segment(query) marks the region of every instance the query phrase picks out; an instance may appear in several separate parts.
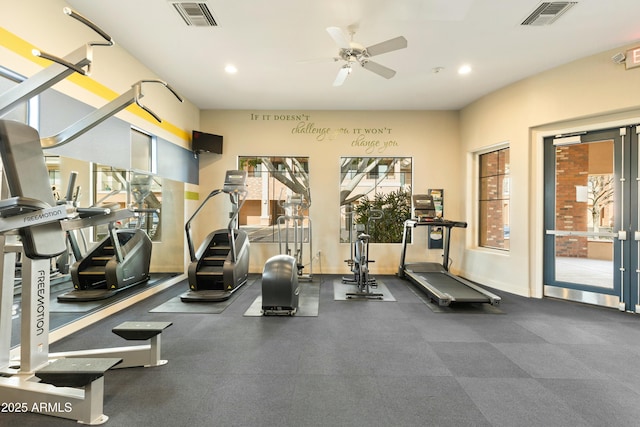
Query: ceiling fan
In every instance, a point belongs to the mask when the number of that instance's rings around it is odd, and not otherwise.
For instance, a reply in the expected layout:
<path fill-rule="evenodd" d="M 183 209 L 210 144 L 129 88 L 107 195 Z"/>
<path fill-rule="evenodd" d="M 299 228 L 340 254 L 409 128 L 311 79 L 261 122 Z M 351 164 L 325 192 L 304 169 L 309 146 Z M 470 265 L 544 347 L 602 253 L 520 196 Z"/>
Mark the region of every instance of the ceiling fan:
<path fill-rule="evenodd" d="M 380 64 L 369 59 L 370 57 L 397 50 L 402 49 L 407 47 L 407 40 L 402 36 L 396 37 L 368 47 L 362 45 L 353 41 L 353 37 L 355 33 L 355 27 L 348 27 L 350 38 L 338 27 L 328 27 L 327 31 L 340 49 L 335 61 L 343 60 L 347 62 L 340 69 L 332 86 L 341 86 L 349 74 L 351 73 L 352 65 L 357 63 L 364 68 L 377 74 L 387 79 L 392 78 L 396 73 L 396 71 Z"/>

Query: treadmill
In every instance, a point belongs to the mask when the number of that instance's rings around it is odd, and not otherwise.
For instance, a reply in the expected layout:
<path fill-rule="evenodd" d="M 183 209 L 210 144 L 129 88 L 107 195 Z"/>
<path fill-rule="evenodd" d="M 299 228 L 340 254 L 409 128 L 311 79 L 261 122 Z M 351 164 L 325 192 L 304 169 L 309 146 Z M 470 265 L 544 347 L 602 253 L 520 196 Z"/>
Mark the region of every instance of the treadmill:
<path fill-rule="evenodd" d="M 488 303 L 492 305 L 499 305 L 501 298 L 469 281 L 450 273 L 448 264 L 451 232 L 451 228 L 467 228 L 466 222 L 448 220 L 434 217 L 435 210 L 432 210 L 433 202 L 432 196 L 422 195 L 414 195 L 414 202 L 416 218 L 405 221 L 404 225 L 401 258 L 398 270 L 398 277 L 407 279 L 416 285 L 440 306 L 448 306 L 454 303 Z M 443 228 L 443 259 L 442 264 L 434 262 L 423 262 L 405 263 L 409 233 L 419 227 L 426 227 L 428 231 L 430 226 Z"/>

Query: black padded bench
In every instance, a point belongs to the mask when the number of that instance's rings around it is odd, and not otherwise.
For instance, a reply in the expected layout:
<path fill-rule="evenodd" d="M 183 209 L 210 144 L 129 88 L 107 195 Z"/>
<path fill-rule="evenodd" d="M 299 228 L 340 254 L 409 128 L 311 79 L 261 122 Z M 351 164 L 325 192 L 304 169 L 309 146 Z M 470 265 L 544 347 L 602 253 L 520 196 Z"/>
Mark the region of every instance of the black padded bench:
<path fill-rule="evenodd" d="M 172 322 L 161 322 L 127 321 L 113 328 L 112 332 L 126 340 L 148 340 L 157 336 L 163 332 L 167 328 L 172 325 Z"/>
<path fill-rule="evenodd" d="M 69 358 L 67 359 L 58 359 L 35 372 L 35 374 L 43 383 L 50 384 L 57 387 L 70 387 L 79 388 L 84 387 L 103 376 L 105 372 L 121 362 L 123 359 L 115 358 Z"/>
<path fill-rule="evenodd" d="M 172 322 L 134 321 L 127 321 L 113 328 L 112 332 L 126 340 L 133 341 L 142 341 L 149 340 L 149 344 L 137 346 L 120 348 L 121 353 L 113 354 L 116 356 L 123 355 L 124 359 L 123 363 L 115 368 L 123 368 L 137 366 L 141 366 L 148 367 L 164 365 L 168 360 L 161 360 L 161 333 L 167 328 L 172 325 Z"/>
<path fill-rule="evenodd" d="M 138 345 L 90 350 L 75 351 L 55 353 L 50 354 L 50 358 L 57 359 L 109 358 L 118 358 L 122 362 L 112 367 L 118 369 L 136 367 L 147 367 L 160 366 L 166 364 L 167 360 L 162 360 L 160 356 L 161 344 L 161 333 L 167 328 L 172 325 L 172 322 L 131 321 L 127 321 L 113 328 L 112 332 L 125 339 L 131 341 L 140 341 L 149 340 L 149 343 Z"/>

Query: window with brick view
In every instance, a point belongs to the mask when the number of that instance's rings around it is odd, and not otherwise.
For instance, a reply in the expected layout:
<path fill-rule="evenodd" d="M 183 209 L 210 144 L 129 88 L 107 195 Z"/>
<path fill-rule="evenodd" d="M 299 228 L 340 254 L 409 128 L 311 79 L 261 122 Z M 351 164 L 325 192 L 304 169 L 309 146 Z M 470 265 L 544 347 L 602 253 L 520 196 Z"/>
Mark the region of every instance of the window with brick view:
<path fill-rule="evenodd" d="M 479 223 L 479 246 L 503 250 L 509 250 L 510 227 L 509 222 L 509 204 L 510 196 L 509 173 L 509 147 L 479 155 Z"/>
<path fill-rule="evenodd" d="M 248 171 L 247 188 L 248 192 L 246 200 L 239 212 L 239 226 L 247 231 L 251 237 L 251 243 L 269 243 L 278 242 L 280 228 L 285 235 L 285 226 L 278 223 L 278 219 L 286 214 L 303 216 L 304 242 L 308 243 L 310 228 L 308 216 L 311 202 L 311 192 L 309 186 L 309 157 L 269 156 L 239 156 L 238 161 L 238 169 Z M 304 201 L 299 207 L 291 207 L 285 208 L 284 204 L 288 198 L 296 194 L 303 197 Z"/>

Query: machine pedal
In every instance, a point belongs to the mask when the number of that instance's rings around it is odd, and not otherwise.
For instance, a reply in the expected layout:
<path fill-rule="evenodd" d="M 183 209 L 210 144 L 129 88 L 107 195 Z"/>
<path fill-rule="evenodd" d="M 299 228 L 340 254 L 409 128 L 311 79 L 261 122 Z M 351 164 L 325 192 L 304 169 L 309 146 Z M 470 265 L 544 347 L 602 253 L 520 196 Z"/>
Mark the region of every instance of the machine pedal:
<path fill-rule="evenodd" d="M 50 384 L 56 387 L 66 387 L 81 388 L 88 385 L 97 379 L 103 376 L 105 372 L 122 361 L 120 358 L 66 358 L 56 360 L 34 373 L 40 379 L 42 383 Z"/>
<path fill-rule="evenodd" d="M 148 340 L 160 334 L 167 328 L 172 325 L 172 322 L 145 322 L 127 321 L 113 328 L 112 332 L 126 340 Z"/>

